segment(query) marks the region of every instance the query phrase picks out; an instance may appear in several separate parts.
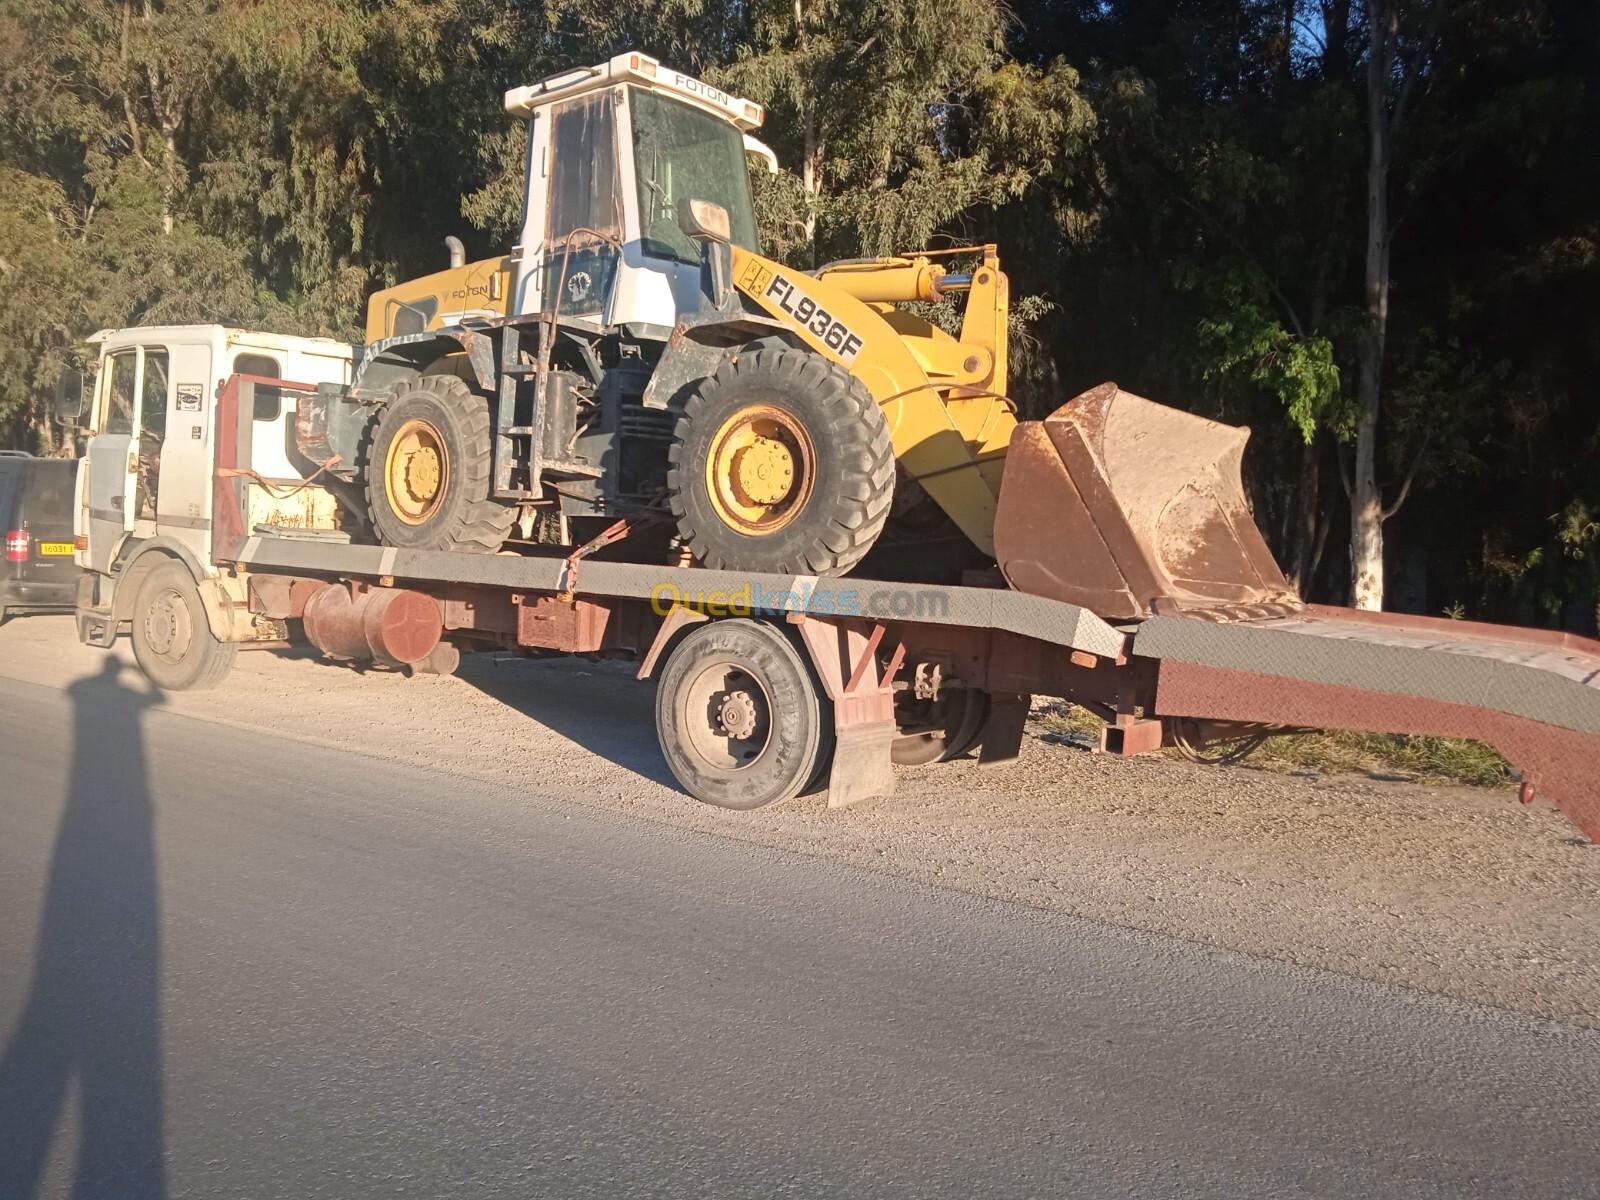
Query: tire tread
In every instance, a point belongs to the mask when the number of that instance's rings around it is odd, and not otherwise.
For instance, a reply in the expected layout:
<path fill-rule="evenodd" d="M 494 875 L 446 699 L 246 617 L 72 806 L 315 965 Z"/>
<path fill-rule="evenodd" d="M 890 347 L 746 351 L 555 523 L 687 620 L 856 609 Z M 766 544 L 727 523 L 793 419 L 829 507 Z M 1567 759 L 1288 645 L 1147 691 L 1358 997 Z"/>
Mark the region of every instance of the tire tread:
<path fill-rule="evenodd" d="M 862 383 L 844 368 L 813 352 L 793 347 L 769 347 L 741 357 L 724 367 L 692 393 L 675 428 L 675 440 L 669 452 L 668 494 L 679 534 L 696 560 L 711 569 L 764 569 L 820 576 L 845 574 L 862 559 L 880 535 L 889 516 L 895 482 L 896 460 L 888 425 L 881 409 Z M 722 527 L 704 528 L 697 524 L 685 500 L 685 488 L 691 477 L 685 473 L 684 445 L 700 422 L 721 419 L 719 401 L 724 391 L 762 375 L 783 383 L 792 394 L 811 396 L 820 402 L 820 430 L 814 440 L 838 457 L 840 477 L 830 492 L 831 507 L 814 519 L 812 533 L 801 548 L 776 561 L 755 563 L 734 555 L 721 536 Z"/>
<path fill-rule="evenodd" d="M 391 398 L 385 412 L 404 397 L 420 392 L 430 393 L 440 405 L 454 411 L 462 442 L 462 463 L 454 465 L 460 494 L 453 517 L 427 544 L 418 548 L 494 554 L 501 548 L 516 522 L 517 508 L 495 500 L 490 493 L 491 423 L 488 398 L 470 387 L 459 375 L 438 373 L 403 381 L 390 388 Z M 383 414 L 375 424 L 364 475 L 366 504 L 375 530 L 382 541 L 380 514 L 387 502 L 381 494 L 382 469 L 375 448 L 382 437 Z"/>

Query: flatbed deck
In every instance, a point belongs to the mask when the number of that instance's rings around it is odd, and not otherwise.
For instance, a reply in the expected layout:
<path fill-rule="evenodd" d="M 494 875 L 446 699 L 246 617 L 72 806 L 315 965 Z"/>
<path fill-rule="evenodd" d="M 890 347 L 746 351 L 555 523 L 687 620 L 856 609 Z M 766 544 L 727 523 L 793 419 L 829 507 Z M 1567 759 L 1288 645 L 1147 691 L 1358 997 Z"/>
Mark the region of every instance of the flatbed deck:
<path fill-rule="evenodd" d="M 1593 768 L 1600 760 L 1600 643 L 1555 633 L 1311 606 L 1301 615 L 1229 622 L 1166 616 L 1116 625 L 1075 604 L 996 588 L 736 572 L 510 553 L 486 555 L 400 549 L 256 532 L 219 561 L 248 571 L 416 588 L 437 593 L 453 588 L 490 589 L 554 601 L 621 602 L 663 617 L 675 601 L 698 610 L 744 596 L 760 616 L 852 618 L 890 630 L 887 639 L 966 661 L 974 683 L 998 692 L 1063 694 L 1127 724 L 1115 748 L 1128 754 L 1161 745 L 1158 717 L 1265 726 L 1338 728 L 1472 738 L 1493 745 L 1524 771 L 1525 797 L 1535 788 L 1548 793 L 1590 837 L 1600 838 L 1600 785 Z"/>
<path fill-rule="evenodd" d="M 1116 658 L 1126 650 L 1127 634 L 1080 606 L 997 588 L 894 583 L 851 577 L 837 578 L 720 571 L 702 568 L 581 560 L 574 569 L 565 558 L 522 554 L 471 554 L 443 551 L 420 551 L 257 534 L 249 537 L 235 555 L 218 559 L 257 571 L 277 571 L 347 578 L 386 578 L 418 584 L 453 584 L 645 601 L 677 595 L 689 600 L 742 593 L 794 599 L 783 611 L 822 616 L 856 616 L 940 626 L 990 629 L 1020 635 L 1106 658 Z"/>

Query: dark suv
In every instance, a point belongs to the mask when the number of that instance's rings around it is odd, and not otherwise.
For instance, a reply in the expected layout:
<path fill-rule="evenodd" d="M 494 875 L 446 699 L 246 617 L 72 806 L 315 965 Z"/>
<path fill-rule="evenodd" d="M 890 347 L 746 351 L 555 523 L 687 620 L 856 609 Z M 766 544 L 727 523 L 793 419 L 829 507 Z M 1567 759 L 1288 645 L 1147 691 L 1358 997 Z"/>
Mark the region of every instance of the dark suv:
<path fill-rule="evenodd" d="M 13 613 L 26 610 L 73 610 L 76 602 L 76 582 L 80 571 L 74 560 L 73 515 L 77 461 L 40 458 L 18 451 L 0 451 L 0 531 L 4 536 L 5 557 L 0 563 L 0 622 Z"/>

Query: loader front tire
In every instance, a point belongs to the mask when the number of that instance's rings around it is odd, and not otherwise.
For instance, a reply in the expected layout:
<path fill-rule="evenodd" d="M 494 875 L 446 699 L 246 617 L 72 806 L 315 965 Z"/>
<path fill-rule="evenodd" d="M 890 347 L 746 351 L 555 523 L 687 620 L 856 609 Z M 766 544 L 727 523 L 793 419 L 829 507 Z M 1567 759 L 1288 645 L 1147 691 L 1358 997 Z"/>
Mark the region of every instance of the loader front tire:
<path fill-rule="evenodd" d="M 377 419 L 365 465 L 367 504 L 378 539 L 384 545 L 410 549 L 497 552 L 508 536 L 517 517 L 517 508 L 498 502 L 490 496 L 490 413 L 488 399 L 455 374 L 427 375 L 397 384 Z"/>
<path fill-rule="evenodd" d="M 692 393 L 676 426 L 668 476 L 669 502 L 682 539 L 696 561 L 710 568 L 824 576 L 845 574 L 867 553 L 885 526 L 894 492 L 895 457 L 884 413 L 862 383 L 842 367 L 813 352 L 795 347 L 775 347 L 744 354 L 719 370 Z"/>

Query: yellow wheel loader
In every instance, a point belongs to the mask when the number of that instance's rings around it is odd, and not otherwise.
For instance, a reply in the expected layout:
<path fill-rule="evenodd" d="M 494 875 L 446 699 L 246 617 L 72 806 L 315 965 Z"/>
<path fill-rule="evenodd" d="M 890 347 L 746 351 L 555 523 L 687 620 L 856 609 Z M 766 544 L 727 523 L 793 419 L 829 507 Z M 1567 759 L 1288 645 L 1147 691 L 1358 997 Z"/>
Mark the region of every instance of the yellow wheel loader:
<path fill-rule="evenodd" d="M 395 548 L 496 551 L 509 539 L 583 547 L 619 520 L 657 524 L 611 556 L 808 576 L 850 573 L 882 542 L 900 559 L 875 573 L 925 579 L 997 564 L 1014 586 L 1126 617 L 1193 608 L 1298 606 L 1246 510 L 1238 473 L 1245 432 L 1203 421 L 1102 386 L 1040 423 L 1019 428 L 1007 390 L 1008 283 L 993 245 L 834 263 L 807 273 L 762 256 L 757 241 L 746 156 L 775 159 L 753 136 L 762 108 L 634 53 L 508 92 L 505 107 L 528 122 L 525 213 L 514 249 L 506 257 L 467 264 L 454 238 L 450 269 L 374 294 L 354 383 L 302 406 L 300 448 L 344 482 L 347 501 L 367 509 L 379 542 Z M 911 310 L 953 295 L 962 297 L 960 333 L 952 335 Z"/>

